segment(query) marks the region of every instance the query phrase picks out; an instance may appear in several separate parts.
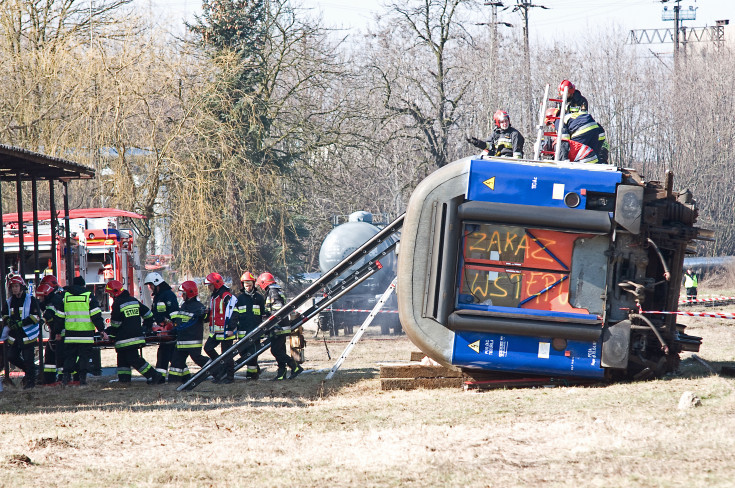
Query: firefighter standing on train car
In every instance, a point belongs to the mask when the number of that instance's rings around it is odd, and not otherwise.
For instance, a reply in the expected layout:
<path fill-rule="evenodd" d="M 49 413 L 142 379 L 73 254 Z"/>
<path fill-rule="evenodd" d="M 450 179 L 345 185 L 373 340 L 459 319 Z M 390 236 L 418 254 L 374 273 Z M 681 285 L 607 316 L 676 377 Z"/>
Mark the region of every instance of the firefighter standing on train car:
<path fill-rule="evenodd" d="M 301 373 L 303 369 L 286 351 L 286 341 L 287 337 L 291 332 L 289 328 L 276 327 L 272 335 L 270 349 L 278 364 L 278 369 L 276 375 L 275 380 L 282 380 L 286 378 L 287 367 L 291 368 L 291 373 L 288 379 L 293 379 Z M 272 273 L 264 272 L 258 278 L 256 284 L 263 292 L 265 296 L 265 307 L 267 315 L 272 315 L 282 308 L 286 304 L 285 296 L 280 287 L 276 283 Z"/>
<path fill-rule="evenodd" d="M 208 287 L 211 294 L 209 302 L 209 336 L 204 345 L 204 351 L 213 361 L 220 357 L 215 348 L 219 345 L 222 353 L 232 346 L 236 337 L 236 324 L 231 319 L 236 306 L 237 300 L 225 284 L 223 278 L 217 273 L 211 273 L 206 277 L 204 282 Z M 230 357 L 220 369 L 213 373 L 216 383 L 232 383 L 234 379 L 234 360 Z"/>
<path fill-rule="evenodd" d="M 110 325 L 105 331 L 114 342 L 117 356 L 117 371 L 119 383 L 131 383 L 132 367 L 148 379 L 149 384 L 159 384 L 165 382 L 165 377 L 151 366 L 141 355 L 140 348 L 145 345 L 143 326 L 150 327 L 153 321 L 153 315 L 149 309 L 125 290 L 122 283 L 117 280 L 111 280 L 105 285 L 105 290 L 113 299 L 110 315 Z"/>
<path fill-rule="evenodd" d="M 244 272 L 240 279 L 242 287 L 241 292 L 237 297 L 237 305 L 232 319 L 237 323 L 237 339 L 240 340 L 255 329 L 261 323 L 265 309 L 265 297 L 256 291 L 255 286 L 256 279 L 253 274 L 249 272 Z M 256 357 L 246 363 L 247 368 L 246 379 L 255 380 L 259 379 L 260 369 L 258 362 L 258 358 Z M 259 348 L 259 341 L 253 343 L 253 344 L 241 352 L 241 358 L 244 359 L 254 354 Z"/>
<path fill-rule="evenodd" d="M 564 89 L 567 88 L 567 112 L 571 112 L 588 111 L 589 104 L 586 98 L 582 94 L 580 90 L 576 88 L 574 84 L 568 80 L 563 80 L 560 84 L 558 88 L 559 99 L 563 99 Z"/>
<path fill-rule="evenodd" d="M 152 312 L 156 323 L 159 324 L 152 329 L 161 335 L 162 342 L 159 344 L 155 369 L 165 377 L 166 377 L 175 349 L 175 343 L 173 340 L 165 341 L 166 336 L 169 335 L 174 326 L 172 320 L 172 313 L 176 312 L 179 308 L 178 300 L 175 293 L 170 286 L 158 272 L 151 272 L 146 275 L 144 282 L 148 287 L 152 295 Z"/>
<path fill-rule="evenodd" d="M 49 332 L 49 338 L 44 351 L 44 364 L 43 368 L 44 384 L 52 384 L 61 380 L 63 369 L 63 330 L 58 328 L 58 320 L 56 320 L 56 311 L 63 308 L 63 291 L 59 285 L 55 276 L 51 275 L 45 275 L 36 290 L 36 295 L 42 310 L 42 315 Z"/>
<path fill-rule="evenodd" d="M 525 142 L 524 138 L 518 130 L 512 127 L 508 113 L 502 110 L 497 110 L 493 117 L 495 128 L 492 135 L 485 142 L 479 139 L 474 137 L 467 138 L 467 142 L 484 151 L 483 155 L 488 154 L 492 156 L 497 156 L 517 158 L 523 158 L 523 147 Z"/>
<path fill-rule="evenodd" d="M 695 300 L 697 297 L 698 281 L 698 277 L 692 268 L 687 268 L 687 269 L 684 275 L 684 286 L 686 290 L 686 300 Z"/>
<path fill-rule="evenodd" d="M 171 316 L 175 325 L 174 330 L 176 337 L 176 346 L 170 368 L 170 380 L 178 379 L 182 383 L 186 382 L 192 377 L 185 361 L 190 357 L 198 366 L 203 367 L 209 360 L 201 353 L 202 349 L 204 320 L 206 313 L 206 308 L 198 299 L 199 289 L 194 281 L 184 281 L 179 288 L 183 300 L 178 311 L 174 312 Z"/>
<path fill-rule="evenodd" d="M 10 297 L 2 305 L 2 316 L 3 322 L 9 329 L 9 334 L 7 338 L 8 347 L 8 359 L 10 363 L 24 371 L 25 375 L 23 379 L 24 389 L 35 388 L 37 370 L 34 361 L 36 347 L 40 331 L 41 310 L 37 300 L 27 292 L 26 283 L 20 275 L 11 275 L 8 281 Z"/>
<path fill-rule="evenodd" d="M 108 336 L 104 331 L 104 322 L 98 301 L 86 287 L 86 282 L 82 277 L 78 276 L 73 279 L 72 286 L 67 289 L 63 297 L 63 307 L 57 311 L 57 319 L 59 323 L 59 328 L 64 329 L 64 361 L 62 381 L 62 385 L 68 385 L 70 381 L 73 370 L 77 369 L 79 376 L 80 385 L 86 385 L 86 377 L 93 351 L 95 328 L 101 332 L 103 340 L 108 340 Z"/>

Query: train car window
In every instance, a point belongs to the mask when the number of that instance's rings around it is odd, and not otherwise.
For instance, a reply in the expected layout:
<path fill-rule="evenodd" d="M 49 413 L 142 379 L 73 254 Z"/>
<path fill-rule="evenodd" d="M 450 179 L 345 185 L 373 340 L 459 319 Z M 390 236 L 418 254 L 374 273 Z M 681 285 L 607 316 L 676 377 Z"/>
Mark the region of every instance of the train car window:
<path fill-rule="evenodd" d="M 587 310 L 575 308 L 569 303 L 572 259 L 576 244 L 582 246 L 591 235 L 501 224 L 465 222 L 463 227 L 462 250 L 458 280 L 456 309 L 496 312 L 508 308 L 554 312 L 589 314 Z"/>

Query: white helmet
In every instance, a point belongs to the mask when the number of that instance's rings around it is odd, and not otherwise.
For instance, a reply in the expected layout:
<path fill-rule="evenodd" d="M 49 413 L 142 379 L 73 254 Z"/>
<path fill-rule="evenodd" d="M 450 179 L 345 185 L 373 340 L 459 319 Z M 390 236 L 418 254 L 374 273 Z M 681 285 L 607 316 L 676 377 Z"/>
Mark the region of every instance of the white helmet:
<path fill-rule="evenodd" d="M 154 286 L 158 286 L 159 285 L 165 281 L 161 275 L 162 274 L 160 274 L 156 272 L 152 272 L 147 274 L 144 280 L 144 284 L 148 284 L 150 283 L 154 285 Z"/>

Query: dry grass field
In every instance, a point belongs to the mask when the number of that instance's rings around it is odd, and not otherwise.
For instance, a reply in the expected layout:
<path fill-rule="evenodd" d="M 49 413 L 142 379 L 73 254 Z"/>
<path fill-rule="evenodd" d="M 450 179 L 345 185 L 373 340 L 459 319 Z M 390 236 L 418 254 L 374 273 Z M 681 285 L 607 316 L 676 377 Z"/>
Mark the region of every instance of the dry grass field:
<path fill-rule="evenodd" d="M 590 387 L 566 387 L 475 392 L 452 389 L 401 391 L 380 391 L 378 362 L 407 360 L 414 347 L 405 337 L 393 338 L 366 334 L 332 381 L 324 381 L 325 372 L 309 372 L 290 382 L 268 382 L 275 368 L 267 352 L 264 356 L 267 372 L 263 381 L 218 386 L 208 381 L 191 392 L 176 392 L 174 385 L 150 386 L 138 381 L 126 388 L 110 382 L 111 377 L 93 377 L 87 388 L 40 387 L 28 392 L 8 386 L 0 396 L 0 487 L 170 486 L 317 487 L 370 486 L 409 487 L 458 486 L 713 487 L 735 486 L 735 379 L 716 376 L 692 358 L 685 359 L 678 375 L 655 381 Z M 689 333 L 705 337 L 700 356 L 716 369 L 735 364 L 735 320 L 683 318 Z M 324 343 L 311 338 L 307 348 L 307 369 L 330 368 L 347 343 L 343 340 L 328 343 L 332 357 L 328 360 Z M 700 397 L 702 406 L 679 410 L 679 398 L 688 390 Z M 105 351 L 103 359 L 107 366 L 114 363 L 113 352 Z M 147 347 L 144 355 L 152 361 L 156 350 Z"/>

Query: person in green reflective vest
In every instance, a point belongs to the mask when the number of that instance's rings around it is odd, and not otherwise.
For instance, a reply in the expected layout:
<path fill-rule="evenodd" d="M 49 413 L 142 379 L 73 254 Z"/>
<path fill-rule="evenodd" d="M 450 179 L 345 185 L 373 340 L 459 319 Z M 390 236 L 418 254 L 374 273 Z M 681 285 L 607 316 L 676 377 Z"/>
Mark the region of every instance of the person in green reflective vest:
<path fill-rule="evenodd" d="M 697 298 L 698 277 L 692 268 L 688 268 L 685 273 L 684 278 L 684 286 L 686 290 L 686 296 L 687 300 L 693 300 Z"/>
<path fill-rule="evenodd" d="M 72 286 L 68 288 L 63 298 L 63 307 L 57 313 L 60 329 L 65 330 L 64 341 L 65 356 L 62 379 L 62 385 L 68 385 L 78 360 L 80 385 L 86 385 L 86 378 L 93 349 L 95 329 L 99 330 L 103 340 L 107 341 L 108 337 L 104 330 L 104 323 L 98 301 L 86 287 L 86 281 L 81 277 L 74 277 Z"/>

